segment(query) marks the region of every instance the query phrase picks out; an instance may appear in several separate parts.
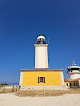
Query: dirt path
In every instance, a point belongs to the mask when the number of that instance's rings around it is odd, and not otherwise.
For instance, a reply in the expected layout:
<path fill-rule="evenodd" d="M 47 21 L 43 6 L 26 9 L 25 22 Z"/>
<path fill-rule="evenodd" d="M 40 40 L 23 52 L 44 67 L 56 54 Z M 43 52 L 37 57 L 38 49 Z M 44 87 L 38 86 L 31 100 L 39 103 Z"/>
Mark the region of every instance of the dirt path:
<path fill-rule="evenodd" d="M 0 106 L 80 106 L 80 94 L 66 94 L 61 96 L 47 97 L 19 97 L 13 94 L 0 94 Z"/>

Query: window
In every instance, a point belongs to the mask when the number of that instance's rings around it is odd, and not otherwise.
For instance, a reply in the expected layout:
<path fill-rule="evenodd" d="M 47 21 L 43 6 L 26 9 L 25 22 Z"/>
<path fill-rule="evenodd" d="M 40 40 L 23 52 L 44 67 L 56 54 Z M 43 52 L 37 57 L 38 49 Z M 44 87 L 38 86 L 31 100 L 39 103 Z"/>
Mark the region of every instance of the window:
<path fill-rule="evenodd" d="M 73 70 L 79 70 L 79 68 L 70 68 Z"/>
<path fill-rule="evenodd" d="M 70 85 L 71 86 L 72 86 L 71 82 Z"/>
<path fill-rule="evenodd" d="M 75 86 L 76 86 L 75 82 L 74 85 Z"/>
<path fill-rule="evenodd" d="M 68 83 L 65 84 L 68 86 Z"/>
<path fill-rule="evenodd" d="M 38 77 L 38 83 L 45 83 L 45 77 Z"/>

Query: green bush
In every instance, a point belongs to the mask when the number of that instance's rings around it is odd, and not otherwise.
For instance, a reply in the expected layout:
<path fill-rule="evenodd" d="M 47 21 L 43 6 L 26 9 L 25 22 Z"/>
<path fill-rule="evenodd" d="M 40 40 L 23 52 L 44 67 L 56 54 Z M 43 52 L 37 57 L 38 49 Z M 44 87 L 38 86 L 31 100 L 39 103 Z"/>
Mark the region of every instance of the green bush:
<path fill-rule="evenodd" d="M 7 83 L 2 83 L 1 86 L 8 85 Z"/>

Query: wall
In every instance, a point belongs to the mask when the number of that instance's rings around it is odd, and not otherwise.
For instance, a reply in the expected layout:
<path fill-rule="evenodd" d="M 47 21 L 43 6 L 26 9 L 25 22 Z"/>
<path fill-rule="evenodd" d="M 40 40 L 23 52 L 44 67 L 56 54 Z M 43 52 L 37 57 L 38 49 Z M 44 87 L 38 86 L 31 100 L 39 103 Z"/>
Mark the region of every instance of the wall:
<path fill-rule="evenodd" d="M 62 85 L 60 72 L 59 71 L 55 72 L 57 71 L 53 72 L 23 72 L 23 81 L 22 85 Z M 45 77 L 45 83 L 38 83 L 38 77 Z"/>
<path fill-rule="evenodd" d="M 64 82 L 65 86 L 67 86 L 69 89 L 70 87 L 70 83 L 68 82 Z M 67 85 L 68 83 L 68 86 Z"/>
<path fill-rule="evenodd" d="M 80 79 L 79 81 L 69 82 L 65 82 L 65 85 L 69 88 L 74 88 L 78 86 L 80 86 Z M 71 87 L 70 85 L 71 82 Z M 75 82 L 75 86 L 74 84 Z M 68 83 L 68 87 L 67 85 Z"/>
<path fill-rule="evenodd" d="M 48 44 L 35 44 L 35 68 L 48 68 L 48 49 L 47 51 Z"/>
<path fill-rule="evenodd" d="M 69 74 L 69 78 L 72 80 L 75 79 L 80 78 L 80 73 L 75 73 L 73 74 Z"/>

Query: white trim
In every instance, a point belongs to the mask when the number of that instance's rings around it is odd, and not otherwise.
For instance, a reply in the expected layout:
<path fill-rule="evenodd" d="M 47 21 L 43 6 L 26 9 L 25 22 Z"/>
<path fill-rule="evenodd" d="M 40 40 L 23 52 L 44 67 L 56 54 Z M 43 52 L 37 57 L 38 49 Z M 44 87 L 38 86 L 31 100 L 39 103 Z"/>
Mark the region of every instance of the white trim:
<path fill-rule="evenodd" d="M 67 67 L 67 69 L 72 68 L 80 68 L 79 66 L 71 66 Z"/>
<path fill-rule="evenodd" d="M 59 85 L 27 85 L 25 86 L 21 86 L 20 90 L 67 90 L 69 89 L 65 86 Z"/>
<path fill-rule="evenodd" d="M 23 80 L 23 72 L 20 72 L 20 81 L 19 85 L 22 86 Z"/>
<path fill-rule="evenodd" d="M 63 71 L 60 72 L 61 80 L 61 84 L 64 85 L 64 80 Z"/>

